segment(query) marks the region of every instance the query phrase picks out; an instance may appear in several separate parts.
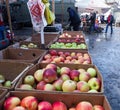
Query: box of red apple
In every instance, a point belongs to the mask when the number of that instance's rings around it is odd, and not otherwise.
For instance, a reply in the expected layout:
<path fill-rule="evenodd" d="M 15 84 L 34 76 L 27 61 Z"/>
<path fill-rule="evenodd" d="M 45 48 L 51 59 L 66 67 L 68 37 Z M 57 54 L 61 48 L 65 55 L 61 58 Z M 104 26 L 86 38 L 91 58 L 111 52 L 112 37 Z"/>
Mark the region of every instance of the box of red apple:
<path fill-rule="evenodd" d="M 45 54 L 42 55 L 38 61 L 38 62 L 43 63 L 60 63 L 64 64 L 62 63 L 69 64 L 92 64 L 92 60 L 90 55 L 88 51 L 74 50 L 75 51 L 71 50 L 65 49 L 58 50 L 60 49 L 51 49 L 47 51 L 46 50 Z"/>
<path fill-rule="evenodd" d="M 8 93 L 10 94 L 5 95 L 7 96 L 1 100 L 0 101 L 0 109 L 3 110 L 94 110 L 112 110 L 110 105 L 106 97 L 107 96 L 101 95 L 96 95 L 76 94 L 70 95 L 72 94 L 60 94 L 50 93 L 40 92 L 42 93 L 35 92 L 31 92 L 23 91 L 25 92 L 17 91 L 12 91 Z"/>
<path fill-rule="evenodd" d="M 0 87 L 1 91 L 3 89 L 8 89 L 13 90 L 16 83 L 19 79 L 24 73 L 24 72 L 28 70 L 32 65 L 31 63 L 24 63 L 20 62 L 10 61 L 0 60 Z"/>
<path fill-rule="evenodd" d="M 36 49 L 27 49 L 13 48 L 7 48 L 2 51 L 3 59 L 3 60 L 7 60 L 8 62 L 8 60 L 12 61 L 21 62 L 34 63 L 34 64 L 38 62 L 39 59 L 46 50 Z"/>
<path fill-rule="evenodd" d="M 5 97 L 5 96 L 8 92 L 8 90 L 6 89 L 2 89 L 1 87 L 0 92 L 0 100 Z"/>
<path fill-rule="evenodd" d="M 52 64 L 54 63 L 44 64 L 39 63 L 35 65 L 26 72 L 25 73 L 23 77 L 19 80 L 15 87 L 15 90 L 19 90 L 26 91 L 24 90 L 42 92 L 42 91 L 46 92 L 63 93 L 68 93 L 70 92 L 72 94 L 76 93 L 77 94 L 81 93 L 92 94 L 103 94 L 103 79 L 99 71 L 95 65 L 90 65 L 72 64 Z"/>

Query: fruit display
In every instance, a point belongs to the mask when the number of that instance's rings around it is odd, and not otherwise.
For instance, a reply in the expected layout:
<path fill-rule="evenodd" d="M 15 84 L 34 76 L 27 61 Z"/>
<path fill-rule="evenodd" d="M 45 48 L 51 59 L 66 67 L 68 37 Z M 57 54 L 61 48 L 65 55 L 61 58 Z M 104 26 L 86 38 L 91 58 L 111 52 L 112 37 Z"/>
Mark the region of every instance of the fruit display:
<path fill-rule="evenodd" d="M 91 58 L 88 52 L 78 51 L 79 50 L 74 50 L 74 52 L 71 50 L 54 50 L 50 49 L 52 50 L 47 51 L 45 55 L 40 58 L 38 62 L 45 63 L 59 63 L 74 64 L 92 64 Z"/>
<path fill-rule="evenodd" d="M 82 43 L 70 42 L 65 43 L 63 42 L 52 42 L 54 43 L 50 44 L 49 48 L 54 49 L 81 49 L 85 50 L 88 49 L 86 44 L 81 42 Z"/>
<path fill-rule="evenodd" d="M 81 92 L 94 93 L 100 93 L 104 92 L 101 90 L 103 89 L 102 78 L 98 71 L 96 67 L 88 65 L 85 69 L 84 66 L 76 65 L 62 65 L 64 64 L 59 65 L 51 63 L 50 63 L 46 65 L 43 65 L 45 66 L 37 69 L 35 65 L 30 71 L 29 70 L 23 78 L 20 79 L 22 80 L 18 82 L 16 87 L 15 88 L 19 90 L 36 90 L 53 91 L 71 92 L 72 92 L 83 93 Z M 38 67 L 38 65 L 36 66 Z"/>
<path fill-rule="evenodd" d="M 44 91 L 44 93 L 35 92 L 31 92 L 23 91 L 25 92 L 15 91 L 11 91 L 9 95 L 5 98 L 4 99 L 0 104 L 0 109 L 3 110 L 111 110 L 111 108 L 105 96 L 103 95 L 88 95 L 90 96 L 83 94 L 72 94 L 74 95 L 68 94 L 55 94 L 47 93 L 47 95 Z"/>
<path fill-rule="evenodd" d="M 73 38 L 80 38 L 84 39 L 84 38 L 83 34 L 77 34 L 79 33 L 75 34 L 73 31 L 73 33 L 67 32 L 62 32 L 64 33 L 60 35 L 59 38 L 70 38 L 68 39 Z"/>
<path fill-rule="evenodd" d="M 85 40 L 82 38 L 70 38 L 72 39 L 66 38 L 61 38 L 57 39 L 57 42 L 63 42 L 64 43 L 69 42 L 67 43 L 72 42 L 80 43 L 83 42 L 84 44 Z"/>

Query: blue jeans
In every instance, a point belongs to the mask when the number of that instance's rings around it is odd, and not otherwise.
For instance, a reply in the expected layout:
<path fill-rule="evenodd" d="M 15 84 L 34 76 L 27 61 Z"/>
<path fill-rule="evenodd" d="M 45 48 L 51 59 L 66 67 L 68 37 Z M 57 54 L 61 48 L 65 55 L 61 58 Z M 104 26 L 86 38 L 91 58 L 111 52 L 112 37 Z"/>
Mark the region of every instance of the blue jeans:
<path fill-rule="evenodd" d="M 105 33 L 107 33 L 109 25 L 111 28 L 111 35 L 113 32 L 113 28 L 111 23 L 109 24 L 107 24 L 106 27 Z"/>

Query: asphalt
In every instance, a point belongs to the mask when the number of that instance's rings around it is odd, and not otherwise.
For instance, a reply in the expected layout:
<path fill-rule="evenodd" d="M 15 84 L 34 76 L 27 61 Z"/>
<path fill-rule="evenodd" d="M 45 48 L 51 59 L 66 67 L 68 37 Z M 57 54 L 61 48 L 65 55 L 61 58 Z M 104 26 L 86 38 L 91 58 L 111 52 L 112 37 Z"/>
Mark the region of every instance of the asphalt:
<path fill-rule="evenodd" d="M 103 78 L 104 84 L 104 94 L 107 98 L 112 108 L 112 110 L 120 110 L 120 27 L 114 27 L 113 29 L 113 33 L 111 36 L 110 32 L 110 28 L 107 30 L 109 30 L 107 34 L 104 33 L 104 29 L 102 33 L 91 33 L 93 34 L 84 33 L 85 35 L 86 42 L 88 46 L 90 55 L 91 55 L 93 63 L 97 66 L 97 67 L 101 73 Z M 33 31 L 32 28 L 23 28 L 22 30 L 18 30 L 14 31 L 16 37 L 18 41 L 20 40 L 24 40 L 32 35 Z"/>

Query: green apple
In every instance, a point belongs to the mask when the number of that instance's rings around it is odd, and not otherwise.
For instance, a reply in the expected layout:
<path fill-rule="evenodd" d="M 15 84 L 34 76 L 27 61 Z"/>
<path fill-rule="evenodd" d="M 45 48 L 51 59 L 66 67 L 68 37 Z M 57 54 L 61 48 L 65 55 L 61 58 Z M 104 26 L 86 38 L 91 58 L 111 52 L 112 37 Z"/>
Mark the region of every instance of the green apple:
<path fill-rule="evenodd" d="M 11 87 L 12 85 L 11 81 L 7 80 L 6 82 L 5 80 L 4 87 Z"/>
<path fill-rule="evenodd" d="M 38 69 L 40 70 L 36 70 L 34 74 L 34 77 L 38 82 L 42 80 L 43 78 L 43 71 L 45 70 L 42 69 Z"/>
<path fill-rule="evenodd" d="M 32 75 L 29 75 L 25 76 L 24 80 L 24 84 L 28 84 L 32 86 L 34 85 L 35 81 L 34 77 Z"/>
<path fill-rule="evenodd" d="M 94 68 L 90 67 L 87 69 L 87 71 L 90 75 L 91 77 L 95 77 L 97 74 L 96 70 Z"/>

